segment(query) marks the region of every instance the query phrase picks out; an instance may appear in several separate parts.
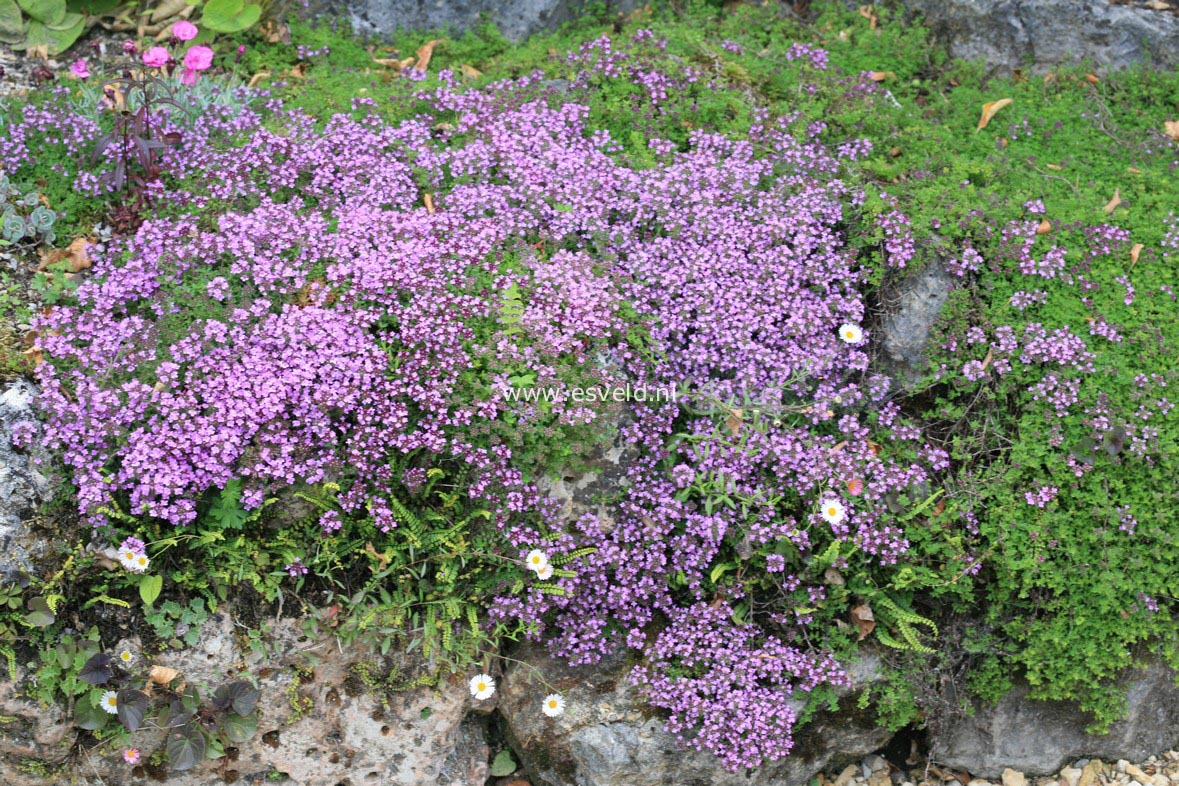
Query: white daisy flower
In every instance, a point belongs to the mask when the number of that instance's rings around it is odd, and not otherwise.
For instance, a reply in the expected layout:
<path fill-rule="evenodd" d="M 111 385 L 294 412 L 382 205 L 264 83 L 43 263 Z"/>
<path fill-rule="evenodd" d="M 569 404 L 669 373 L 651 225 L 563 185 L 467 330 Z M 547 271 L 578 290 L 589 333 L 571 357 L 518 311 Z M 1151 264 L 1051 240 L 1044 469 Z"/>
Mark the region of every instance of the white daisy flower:
<path fill-rule="evenodd" d="M 129 562 L 124 562 L 125 567 L 129 570 L 136 573 L 142 573 L 146 571 L 150 564 L 150 558 L 145 554 L 135 554 L 133 559 Z"/>
<path fill-rule="evenodd" d="M 565 708 L 565 699 L 559 694 L 550 694 L 543 699 L 542 710 L 543 714 L 549 717 L 556 717 L 562 714 Z"/>
<path fill-rule="evenodd" d="M 542 580 L 547 580 L 553 576 L 554 570 L 551 564 L 547 564 L 540 569 L 536 571 L 538 578 Z"/>
<path fill-rule="evenodd" d="M 132 663 L 135 659 L 135 654 L 131 651 L 126 649 L 119 652 L 117 655 L 119 662 L 125 665 Z"/>
<path fill-rule="evenodd" d="M 839 500 L 832 498 L 822 501 L 820 511 L 820 515 L 828 522 L 832 524 L 838 524 L 845 518 L 845 508 Z"/>
<path fill-rule="evenodd" d="M 845 323 L 839 329 L 840 338 L 846 343 L 851 344 L 857 344 L 861 342 L 863 338 L 863 333 L 861 328 L 857 325 L 850 323 Z"/>
<path fill-rule="evenodd" d="M 539 571 L 549 565 L 548 555 L 543 551 L 536 549 L 529 552 L 526 558 L 526 564 L 529 570 Z"/>
<path fill-rule="evenodd" d="M 110 714 L 117 714 L 118 708 L 117 692 L 109 690 L 102 693 L 99 702 L 99 706 L 106 712 Z"/>
<path fill-rule="evenodd" d="M 472 695 L 479 700 L 484 700 L 490 698 L 495 692 L 495 680 L 489 675 L 483 673 L 472 678 L 469 682 L 469 688 Z"/>
<path fill-rule="evenodd" d="M 136 558 L 140 555 L 136 552 L 128 549 L 124 549 L 119 552 L 118 559 L 120 563 L 125 568 L 129 570 L 134 570 L 133 566 Z"/>

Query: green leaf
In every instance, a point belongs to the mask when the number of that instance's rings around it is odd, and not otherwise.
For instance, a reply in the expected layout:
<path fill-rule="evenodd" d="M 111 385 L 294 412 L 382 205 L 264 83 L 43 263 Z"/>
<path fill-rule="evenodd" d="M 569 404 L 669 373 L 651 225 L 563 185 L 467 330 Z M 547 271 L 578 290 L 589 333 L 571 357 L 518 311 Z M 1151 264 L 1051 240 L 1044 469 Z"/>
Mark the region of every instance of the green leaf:
<path fill-rule="evenodd" d="M 204 759 L 206 744 L 204 735 L 198 730 L 191 727 L 174 732 L 169 736 L 166 747 L 166 751 L 171 767 L 177 771 L 183 771 L 191 769 Z"/>
<path fill-rule="evenodd" d="M 210 0 L 205 4 L 202 19 L 203 26 L 209 30 L 224 33 L 239 32 L 257 23 L 261 14 L 261 7 L 256 4 L 245 4 L 244 0 Z"/>
<path fill-rule="evenodd" d="M 255 715 L 244 716 L 233 714 L 227 714 L 224 718 L 222 725 L 227 738 L 231 741 L 237 743 L 242 743 L 247 741 L 256 733 L 258 721 Z"/>
<path fill-rule="evenodd" d="M 517 764 L 513 758 L 509 750 L 504 749 L 497 754 L 491 765 L 490 774 L 493 777 L 504 777 L 513 773 L 517 768 Z"/>
<path fill-rule="evenodd" d="M 84 18 L 80 15 L 72 14 L 67 16 L 62 25 L 52 27 L 36 21 L 31 21 L 24 44 L 12 47 L 16 49 L 25 49 L 40 46 L 45 46 L 49 54 L 54 55 L 60 54 L 71 46 L 84 31 Z"/>
<path fill-rule="evenodd" d="M 47 600 L 42 597 L 30 598 L 27 605 L 30 613 L 25 616 L 25 621 L 30 625 L 36 627 L 47 627 L 55 622 L 56 616 L 48 604 Z"/>
<path fill-rule="evenodd" d="M 87 698 L 83 697 L 78 700 L 75 705 L 75 725 L 82 729 L 92 731 L 102 728 L 111 716 L 101 708 L 96 706 Z"/>
<path fill-rule="evenodd" d="M 20 6 L 30 18 L 48 25 L 60 25 L 65 17 L 67 12 L 65 0 L 16 0 Z"/>
<path fill-rule="evenodd" d="M 139 585 L 139 594 L 145 605 L 151 606 L 159 596 L 162 590 L 163 580 L 163 575 L 155 574 L 157 575 L 144 575 L 141 579 Z"/>
<path fill-rule="evenodd" d="M 12 44 L 20 42 L 25 36 L 25 27 L 22 13 L 15 0 L 0 0 L 0 42 Z"/>
<path fill-rule="evenodd" d="M 217 500 L 209 511 L 209 518 L 227 529 L 241 529 L 250 517 L 241 507 L 239 502 L 242 492 L 242 484 L 240 480 L 235 479 L 227 482 L 221 491 Z"/>

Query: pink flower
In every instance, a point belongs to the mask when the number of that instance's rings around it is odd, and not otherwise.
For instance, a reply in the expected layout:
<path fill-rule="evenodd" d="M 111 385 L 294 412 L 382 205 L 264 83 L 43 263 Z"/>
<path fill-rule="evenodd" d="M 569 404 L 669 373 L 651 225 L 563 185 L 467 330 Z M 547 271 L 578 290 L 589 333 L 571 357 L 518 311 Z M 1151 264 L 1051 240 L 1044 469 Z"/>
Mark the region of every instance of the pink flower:
<path fill-rule="evenodd" d="M 182 41 L 190 41 L 198 35 L 198 28 L 191 23 L 185 20 L 181 20 L 174 24 L 171 31 L 173 36 Z"/>
<path fill-rule="evenodd" d="M 124 761 L 130 764 L 135 764 L 140 760 L 141 754 L 139 750 L 135 748 L 129 748 L 124 751 L 123 755 Z"/>
<path fill-rule="evenodd" d="M 143 53 L 142 58 L 145 65 L 156 68 L 162 68 L 167 64 L 171 57 L 167 49 L 158 46 L 150 49 Z"/>
<path fill-rule="evenodd" d="M 71 72 L 76 76 L 84 80 L 90 76 L 87 63 L 85 59 L 78 59 L 70 67 Z"/>
<path fill-rule="evenodd" d="M 209 68 L 212 63 L 213 53 L 210 48 L 203 46 L 194 46 L 187 51 L 184 57 L 183 63 L 186 69 L 194 71 L 203 71 Z"/>

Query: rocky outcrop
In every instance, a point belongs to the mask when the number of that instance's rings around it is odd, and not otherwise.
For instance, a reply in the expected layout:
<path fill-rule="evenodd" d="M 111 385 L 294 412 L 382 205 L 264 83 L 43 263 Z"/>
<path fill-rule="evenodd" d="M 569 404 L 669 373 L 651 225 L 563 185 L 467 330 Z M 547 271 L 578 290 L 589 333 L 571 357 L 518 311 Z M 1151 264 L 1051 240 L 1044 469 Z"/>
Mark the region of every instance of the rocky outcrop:
<path fill-rule="evenodd" d="M 27 521 L 34 516 L 41 503 L 49 499 L 50 483 L 34 462 L 34 458 L 29 452 L 13 445 L 13 430 L 20 424 L 32 425 L 37 419 L 32 409 L 32 403 L 37 391 L 35 386 L 25 380 L 18 380 L 0 388 L 0 577 L 17 571 L 30 569 L 30 558 L 45 547 L 29 531 Z"/>
<path fill-rule="evenodd" d="M 506 731 L 532 786 L 793 786 L 804 783 L 820 771 L 840 768 L 883 746 L 892 734 L 875 726 L 873 714 L 856 711 L 854 699 L 848 697 L 838 712 L 819 711 L 815 719 L 797 732 L 793 756 L 768 764 L 749 774 L 725 772 L 716 756 L 684 748 L 663 730 L 663 719 L 642 701 L 627 679 L 631 664 L 620 654 L 591 668 L 572 668 L 547 656 L 539 647 L 527 646 L 512 655 L 512 664 L 503 678 L 499 710 L 506 722 Z M 879 676 L 879 662 L 866 657 L 853 672 L 854 692 Z M 566 698 L 566 711 L 554 719 L 541 713 L 541 698 L 555 690 Z"/>
<path fill-rule="evenodd" d="M 935 35 L 948 43 L 952 56 L 968 59 L 980 59 L 1007 70 L 1021 68 L 1040 74 L 1057 65 L 1090 59 L 1100 68 L 1120 69 L 1142 62 L 1165 66 L 1179 65 L 1179 17 L 1169 9 L 1159 10 L 1129 3 L 1116 4 L 1103 0 L 900 0 L 901 4 L 921 14 Z"/>
<path fill-rule="evenodd" d="M 932 329 L 954 286 L 954 279 L 947 271 L 941 259 L 934 255 L 919 269 L 901 279 L 894 294 L 886 298 L 888 309 L 879 329 L 879 340 L 882 351 L 880 359 L 885 371 L 902 384 L 907 384 L 917 377 L 925 365 L 924 350 Z"/>
<path fill-rule="evenodd" d="M 477 26 L 483 18 L 491 21 L 511 41 L 518 42 L 535 33 L 555 30 L 580 16 L 590 4 L 587 0 L 347 0 L 313 0 L 307 9 L 313 15 L 335 15 L 349 18 L 356 33 L 390 35 L 399 30 L 443 30 L 457 36 Z M 608 0 L 605 5 L 610 13 L 627 12 L 643 4 L 637 0 Z"/>
<path fill-rule="evenodd" d="M 63 706 L 42 707 L 20 695 L 20 687 L 29 683 L 30 674 L 21 667 L 16 682 L 0 681 L 0 782 L 9 786 L 45 786 L 93 781 L 112 784 L 138 782 L 143 778 L 164 779 L 171 786 L 199 786 L 227 782 L 265 783 L 268 777 L 303 786 L 374 783 L 384 786 L 483 786 L 488 776 L 490 753 L 484 738 L 484 716 L 471 713 L 474 703 L 462 681 L 392 693 L 366 682 L 384 680 L 388 675 L 376 667 L 365 672 L 355 669 L 355 656 L 341 651 L 334 638 L 308 639 L 295 619 L 273 623 L 263 648 L 252 650 L 243 646 L 230 615 L 220 614 L 203 626 L 198 646 L 149 659 L 151 663 L 177 669 L 187 683 L 202 686 L 203 696 L 228 679 L 254 680 L 260 689 L 258 732 L 220 759 L 208 761 L 187 772 L 172 772 L 150 763 L 151 755 L 164 746 L 163 732 L 146 726 L 132 735 L 131 745 L 141 750 L 144 760 L 134 767 L 122 761 L 121 750 L 85 741 Z M 134 649 L 137 642 L 125 639 L 118 646 Z"/>
<path fill-rule="evenodd" d="M 1066 763 L 1081 758 L 1139 761 L 1174 747 L 1179 741 L 1179 688 L 1174 671 L 1158 663 L 1130 675 L 1127 684 L 1127 717 L 1114 724 L 1107 735 L 1090 735 L 1084 730 L 1092 721 L 1075 703 L 1060 701 L 1035 701 L 1027 698 L 1027 685 L 1018 686 L 993 706 L 977 706 L 972 716 L 949 720 L 941 733 L 934 738 L 930 758 L 956 769 L 966 770 L 979 777 L 998 778 L 1006 767 L 1036 775 L 1053 773 Z"/>

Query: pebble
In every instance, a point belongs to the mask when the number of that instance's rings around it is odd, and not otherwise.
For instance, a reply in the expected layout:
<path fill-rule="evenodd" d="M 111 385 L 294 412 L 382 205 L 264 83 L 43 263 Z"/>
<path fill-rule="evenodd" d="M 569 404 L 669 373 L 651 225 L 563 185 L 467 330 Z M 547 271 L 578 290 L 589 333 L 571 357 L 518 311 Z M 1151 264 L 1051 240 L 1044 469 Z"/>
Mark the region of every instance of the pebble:
<path fill-rule="evenodd" d="M 1007 767 L 1002 774 L 1002 782 L 1003 786 L 1026 786 L 1026 778 L 1023 773 Z"/>
<path fill-rule="evenodd" d="M 1113 764 L 1107 764 L 1098 759 L 1079 759 L 1059 770 L 1055 775 L 1030 778 L 1018 770 L 1007 768 L 1002 773 L 1001 786 L 1179 786 L 1179 751 L 1168 751 L 1156 756 L 1152 756 L 1138 764 L 1122 759 Z M 946 779 L 937 781 L 924 767 L 907 769 L 898 761 L 892 765 L 880 755 L 874 754 L 865 758 L 857 765 L 849 765 L 835 778 L 820 778 L 822 786 L 1000 786 L 994 782 L 981 778 L 971 778 L 967 784 L 953 777 L 950 772 L 933 770 Z"/>
<path fill-rule="evenodd" d="M 1083 771 L 1079 768 L 1067 766 L 1060 770 L 1059 774 L 1064 786 L 1076 786 Z"/>

